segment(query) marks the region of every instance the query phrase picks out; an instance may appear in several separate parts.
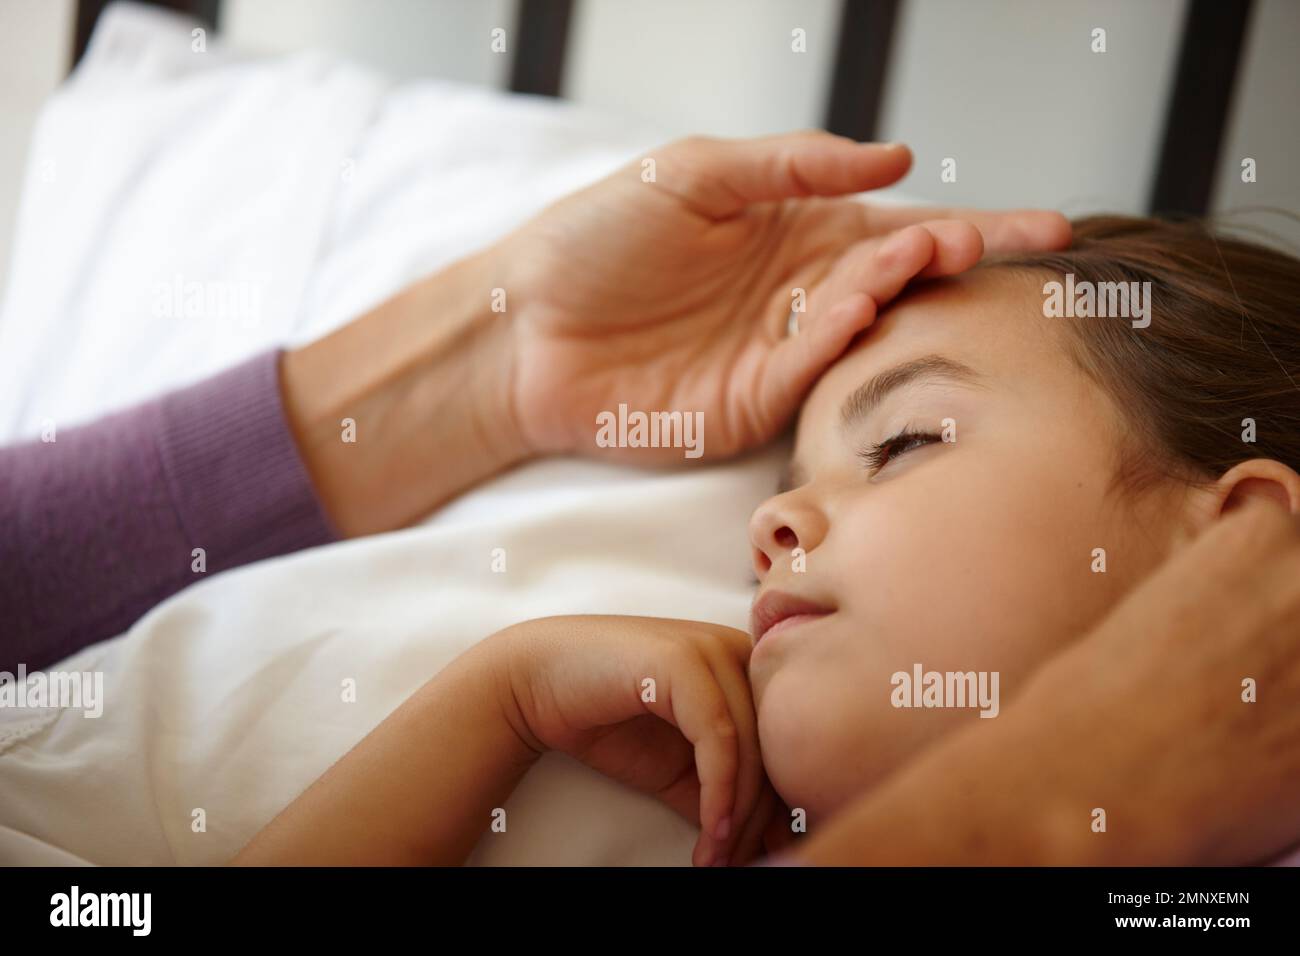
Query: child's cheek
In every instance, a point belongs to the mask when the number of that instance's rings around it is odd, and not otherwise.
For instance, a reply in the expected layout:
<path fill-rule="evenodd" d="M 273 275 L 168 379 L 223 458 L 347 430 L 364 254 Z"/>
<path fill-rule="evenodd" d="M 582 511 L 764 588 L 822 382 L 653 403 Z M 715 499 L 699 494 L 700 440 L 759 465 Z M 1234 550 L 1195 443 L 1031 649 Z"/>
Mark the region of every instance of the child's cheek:
<path fill-rule="evenodd" d="M 882 718 L 888 719 L 888 679 L 873 680 L 856 668 L 853 661 L 836 663 L 832 656 L 810 654 L 800 657 L 792 656 L 766 683 L 757 701 L 760 740 L 765 768 L 774 787 L 791 808 L 803 810 L 809 818 L 823 817 L 869 786 L 900 756 L 881 729 Z"/>

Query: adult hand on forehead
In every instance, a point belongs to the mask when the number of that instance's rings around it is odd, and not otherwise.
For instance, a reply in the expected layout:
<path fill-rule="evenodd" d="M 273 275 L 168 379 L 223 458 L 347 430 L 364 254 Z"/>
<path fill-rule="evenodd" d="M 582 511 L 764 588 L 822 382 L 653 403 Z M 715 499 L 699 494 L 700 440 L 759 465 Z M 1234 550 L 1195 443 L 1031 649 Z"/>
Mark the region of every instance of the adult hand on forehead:
<path fill-rule="evenodd" d="M 652 151 L 604 180 L 557 203 L 486 253 L 489 272 L 509 296 L 511 389 L 507 408 L 529 453 L 596 453 L 596 416 L 626 403 L 630 410 L 704 412 L 705 451 L 711 458 L 731 455 L 770 439 L 786 425 L 814 380 L 913 278 L 956 274 L 974 265 L 985 252 L 1063 248 L 1070 240 L 1069 225 L 1058 213 L 1034 211 L 982 212 L 915 207 L 873 207 L 843 196 L 896 183 L 911 166 L 910 152 L 901 145 L 861 144 L 820 131 L 745 140 L 686 139 Z M 607 452 L 637 460 L 683 461 L 680 449 L 618 449 Z M 795 289 L 805 289 L 807 310 L 799 316 L 799 334 L 786 334 Z"/>

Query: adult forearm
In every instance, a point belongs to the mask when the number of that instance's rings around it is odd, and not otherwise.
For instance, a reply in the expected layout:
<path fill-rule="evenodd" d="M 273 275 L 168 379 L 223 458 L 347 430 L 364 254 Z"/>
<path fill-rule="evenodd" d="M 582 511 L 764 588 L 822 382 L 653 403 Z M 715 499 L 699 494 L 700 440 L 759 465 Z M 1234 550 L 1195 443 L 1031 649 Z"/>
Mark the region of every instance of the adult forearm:
<path fill-rule="evenodd" d="M 283 355 L 269 352 L 203 382 L 83 427 L 63 429 L 45 439 L 0 451 L 0 670 L 44 667 L 92 642 L 117 635 L 161 600 L 208 574 L 336 539 L 404 526 L 483 479 L 528 457 L 511 411 L 509 317 L 491 310 L 494 260 L 485 252 L 429 277 L 322 340 Z"/>
<path fill-rule="evenodd" d="M 278 385 L 279 354 L 271 351 L 199 383 L 87 425 L 57 430 L 38 440 L 0 450 L 0 671 L 43 668 L 91 643 L 118 635 L 162 599 L 217 571 L 334 540 L 334 534 L 316 498 L 284 418 Z"/>
<path fill-rule="evenodd" d="M 286 411 L 309 472 L 331 519 L 345 535 L 354 536 L 403 527 L 480 481 L 529 457 L 510 407 L 509 315 L 491 310 L 492 291 L 498 284 L 491 255 L 480 253 L 414 285 L 333 334 L 284 356 L 282 383 Z"/>

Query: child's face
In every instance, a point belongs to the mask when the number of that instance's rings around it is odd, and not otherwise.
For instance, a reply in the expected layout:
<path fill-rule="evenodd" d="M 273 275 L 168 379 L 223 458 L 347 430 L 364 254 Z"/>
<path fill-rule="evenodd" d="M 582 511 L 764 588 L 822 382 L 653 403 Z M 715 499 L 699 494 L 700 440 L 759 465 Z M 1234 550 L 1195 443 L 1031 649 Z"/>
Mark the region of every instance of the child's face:
<path fill-rule="evenodd" d="M 897 708 L 891 701 L 898 671 L 999 672 L 1000 705 L 1006 706 L 1035 666 L 1095 622 L 1174 545 L 1180 499 L 1177 488 L 1162 485 L 1138 499 L 1112 486 L 1124 422 L 1112 399 L 1076 367 L 1064 350 L 1060 319 L 1044 319 L 1034 284 L 1012 274 L 989 271 L 933 286 L 898 303 L 816 386 L 801 413 L 788 490 L 759 506 L 750 523 L 761 600 L 774 591 L 804 599 L 832 613 L 796 620 L 758 640 L 750 664 L 765 766 L 786 803 L 819 817 L 882 778 L 928 743 L 963 723 L 984 723 L 977 708 Z M 904 431 L 935 437 L 910 439 L 869 459 L 875 446 Z"/>

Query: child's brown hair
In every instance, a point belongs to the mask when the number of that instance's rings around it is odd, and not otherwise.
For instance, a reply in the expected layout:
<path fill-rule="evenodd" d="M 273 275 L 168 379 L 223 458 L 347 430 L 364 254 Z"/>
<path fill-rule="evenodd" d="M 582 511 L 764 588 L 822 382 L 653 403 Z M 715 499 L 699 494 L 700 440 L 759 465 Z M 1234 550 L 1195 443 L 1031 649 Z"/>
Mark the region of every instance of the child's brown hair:
<path fill-rule="evenodd" d="M 1122 318 L 1080 318 L 1061 320 L 1070 326 L 1071 351 L 1081 367 L 1119 401 L 1138 440 L 1123 457 L 1121 478 L 1132 484 L 1157 475 L 1195 482 L 1213 480 L 1239 462 L 1254 458 L 1272 458 L 1300 472 L 1300 260 L 1276 249 L 1213 232 L 1202 222 L 1098 215 L 1073 222 L 1074 242 L 1067 250 L 988 260 L 981 268 L 1012 269 L 1059 279 L 1072 272 L 1076 283 L 1151 283 L 1151 323 L 1143 329 Z M 1254 443 L 1246 442 L 1249 420 L 1254 422 Z"/>

